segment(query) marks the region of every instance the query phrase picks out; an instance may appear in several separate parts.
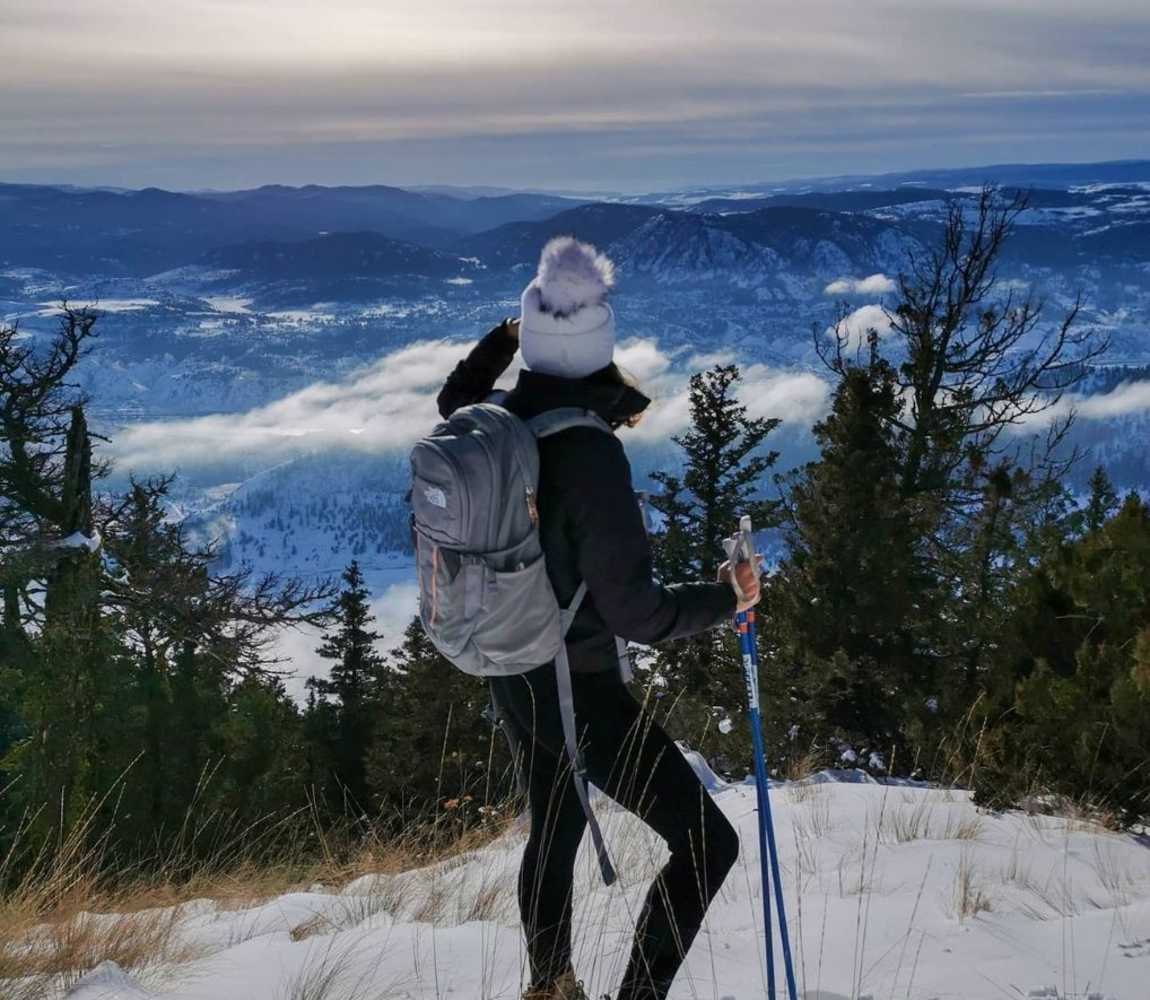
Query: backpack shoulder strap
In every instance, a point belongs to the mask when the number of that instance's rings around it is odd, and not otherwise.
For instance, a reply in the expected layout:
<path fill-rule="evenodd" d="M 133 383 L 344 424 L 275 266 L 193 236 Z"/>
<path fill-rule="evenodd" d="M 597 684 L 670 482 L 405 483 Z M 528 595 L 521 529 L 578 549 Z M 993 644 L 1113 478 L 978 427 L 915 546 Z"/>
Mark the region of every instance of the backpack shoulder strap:
<path fill-rule="evenodd" d="M 555 659 L 555 664 L 559 710 L 566 752 L 572 767 L 572 778 L 576 794 L 586 818 L 604 883 L 609 886 L 615 881 L 616 875 L 605 844 L 601 829 L 590 803 L 586 770 L 578 743 L 571 675 L 566 642 L 564 641 Z M 561 627 L 564 638 L 587 592 L 585 581 L 579 587 L 570 604 L 561 613 Z"/>
<path fill-rule="evenodd" d="M 592 410 L 576 407 L 563 407 L 547 411 L 525 421 L 538 439 L 544 438 L 576 426 L 585 426 L 595 428 L 613 434 L 611 427 L 605 420 Z"/>
<path fill-rule="evenodd" d="M 565 609 L 561 608 L 560 613 L 561 635 L 565 638 L 568 631 L 588 591 L 587 583 L 583 581 L 579 585 L 569 604 Z"/>

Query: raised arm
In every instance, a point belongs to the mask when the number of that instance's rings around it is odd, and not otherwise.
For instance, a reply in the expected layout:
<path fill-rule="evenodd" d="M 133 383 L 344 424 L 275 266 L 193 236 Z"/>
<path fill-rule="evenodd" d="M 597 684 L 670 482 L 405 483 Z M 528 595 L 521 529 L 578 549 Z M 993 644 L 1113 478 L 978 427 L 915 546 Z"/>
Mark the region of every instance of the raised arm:
<path fill-rule="evenodd" d="M 445 420 L 459 408 L 483 401 L 492 391 L 496 382 L 510 366 L 518 346 L 516 321 L 508 319 L 493 329 L 480 340 L 466 357 L 458 363 L 447 379 L 437 398 L 438 410 Z"/>

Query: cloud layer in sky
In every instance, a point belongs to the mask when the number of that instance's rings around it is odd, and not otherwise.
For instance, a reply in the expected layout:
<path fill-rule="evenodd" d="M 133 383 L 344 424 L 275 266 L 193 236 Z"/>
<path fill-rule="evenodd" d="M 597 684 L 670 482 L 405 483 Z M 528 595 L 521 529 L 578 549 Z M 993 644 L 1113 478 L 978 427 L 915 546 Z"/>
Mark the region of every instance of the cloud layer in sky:
<path fill-rule="evenodd" d="M 891 333 L 891 317 L 882 306 L 877 304 L 867 304 L 856 309 L 844 317 L 838 324 L 829 326 L 825 332 L 829 339 L 837 335 L 844 337 L 846 348 L 852 351 L 857 350 L 865 345 L 872 329 L 881 339 Z"/>
<path fill-rule="evenodd" d="M 439 420 L 434 400 L 448 372 L 470 346 L 457 341 L 410 344 L 342 381 L 320 383 L 244 413 L 128 425 L 115 436 L 111 450 L 119 469 L 141 473 L 257 459 L 270 463 L 321 450 L 359 451 L 378 454 L 407 449 Z M 645 419 L 626 436 L 638 442 L 663 441 L 688 426 L 688 375 L 720 358 L 688 358 L 679 363 L 650 339 L 626 341 L 616 352 L 617 361 L 638 378 L 655 401 Z M 753 416 L 778 417 L 805 429 L 825 411 L 828 395 L 826 382 L 811 373 L 781 371 L 759 364 L 744 366 L 742 396 Z M 514 371 L 504 381 L 512 383 Z"/>
<path fill-rule="evenodd" d="M 128 425 L 116 438 L 113 451 L 120 466 L 129 470 L 193 466 L 256 456 L 274 461 L 325 448 L 379 452 L 406 446 L 436 423 L 434 398 L 446 375 L 461 354 L 460 345 L 415 343 L 393 353 L 344 381 L 319 383 L 242 414 L 227 413 L 182 420 Z"/>
<path fill-rule="evenodd" d="M 408 345 L 341 381 L 320 382 L 271 403 L 245 412 L 126 425 L 115 436 L 109 451 L 121 470 L 141 473 L 212 466 L 225 462 L 274 462 L 327 450 L 384 454 L 406 450 L 439 420 L 434 399 L 447 374 L 470 345 L 455 340 Z M 636 339 L 621 344 L 615 358 L 640 381 L 654 402 L 639 427 L 626 431 L 626 440 L 660 444 L 687 427 L 689 419 L 688 381 L 690 374 L 718 363 L 738 362 L 732 354 L 676 356 L 664 351 L 654 339 Z M 743 363 L 740 396 L 753 417 L 781 417 L 791 428 L 806 430 L 825 413 L 829 404 L 829 384 L 815 373 Z M 1065 398 L 1058 414 L 1073 406 L 1080 420 L 1098 420 L 1150 411 L 1150 382 L 1127 383 L 1103 395 Z M 883 337 L 890 333 L 890 318 L 881 306 L 867 303 L 842 320 L 849 350 L 861 347 L 872 327 Z M 514 382 L 514 368 L 502 381 L 507 387 Z M 1048 410 L 1045 419 L 1058 415 Z"/>
<path fill-rule="evenodd" d="M 828 284 L 824 290 L 825 295 L 833 296 L 880 295 L 894 292 L 897 286 L 895 281 L 884 274 L 878 273 L 859 279 L 848 277 L 840 278 Z"/>
<path fill-rule="evenodd" d="M 1035 414 L 1021 425 L 1019 433 L 1029 433 L 1035 429 L 1064 419 L 1072 412 L 1076 421 L 1109 420 L 1150 415 L 1150 381 L 1135 381 L 1120 384 L 1108 392 L 1087 396 L 1072 393 L 1064 396 L 1058 405 Z"/>
<path fill-rule="evenodd" d="M 0 67 L 0 178 L 193 188 L 277 182 L 485 183 L 590 188 L 636 188 L 994 161 L 1078 160 L 1145 155 L 1147 99 L 1150 95 L 1150 8 L 1143 0 L 1104 0 L 1088 5 L 1068 0 L 809 0 L 801 5 L 744 0 L 635 0 L 627 4 L 597 0 L 430 0 L 417 4 L 287 0 L 7 0 L 0 12 L 6 55 Z"/>

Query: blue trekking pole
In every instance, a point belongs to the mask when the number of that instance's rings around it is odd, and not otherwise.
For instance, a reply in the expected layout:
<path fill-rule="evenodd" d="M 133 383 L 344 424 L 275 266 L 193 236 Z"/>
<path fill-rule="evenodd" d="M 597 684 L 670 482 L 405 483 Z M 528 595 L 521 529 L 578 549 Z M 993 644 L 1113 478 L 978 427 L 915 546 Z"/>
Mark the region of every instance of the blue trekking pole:
<path fill-rule="evenodd" d="M 743 663 L 748 701 L 748 715 L 752 733 L 758 812 L 758 820 L 768 996 L 773 1000 L 775 993 L 775 975 L 770 896 L 772 878 L 776 904 L 789 1000 L 797 1000 L 797 996 L 784 902 L 782 883 L 769 797 L 769 787 L 761 725 L 758 673 L 758 659 L 754 610 L 738 612 L 735 621 Z M 728 558 L 734 564 L 745 562 L 754 564 L 755 558 L 751 519 L 745 515 L 740 521 L 737 534 L 726 542 Z"/>

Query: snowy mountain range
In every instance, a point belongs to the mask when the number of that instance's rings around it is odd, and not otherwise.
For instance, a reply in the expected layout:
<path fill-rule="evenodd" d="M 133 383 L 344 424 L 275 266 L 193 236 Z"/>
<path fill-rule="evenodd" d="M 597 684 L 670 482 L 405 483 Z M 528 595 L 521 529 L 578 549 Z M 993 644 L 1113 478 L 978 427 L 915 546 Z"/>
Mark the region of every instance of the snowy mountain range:
<path fill-rule="evenodd" d="M 337 572 L 353 555 L 376 565 L 378 587 L 394 583 L 405 543 L 403 455 L 412 436 L 434 423 L 433 390 L 469 341 L 518 308 L 518 297 L 548 236 L 572 232 L 611 253 L 620 274 L 614 302 L 629 364 L 652 389 L 658 402 L 648 429 L 628 444 L 640 477 L 675 460 L 670 436 L 682 427 L 687 373 L 722 357 L 740 362 L 748 376 L 747 401 L 785 420 L 776 444 L 785 468 L 813 457 L 809 427 L 826 406 L 826 388 L 813 343 L 844 309 L 860 324 L 876 321 L 910 255 L 933 244 L 950 203 L 970 204 L 983 180 L 1031 189 L 1031 202 L 1003 259 L 1002 280 L 1042 296 L 1052 321 L 1082 293 L 1085 304 L 1080 321 L 1108 334 L 1111 344 L 1104 367 L 1093 375 L 1076 439 L 1125 486 L 1150 487 L 1150 390 L 1150 161 L 1115 164 L 996 167 L 582 199 L 536 193 L 273 186 L 234 192 L 113 191 L 0 184 L 0 315 L 34 338 L 51 331 L 57 302 L 94 303 L 104 312 L 98 346 L 82 373 L 95 416 L 114 439 L 121 470 L 181 472 L 178 512 L 224 540 L 222 559 L 310 573 Z"/>

